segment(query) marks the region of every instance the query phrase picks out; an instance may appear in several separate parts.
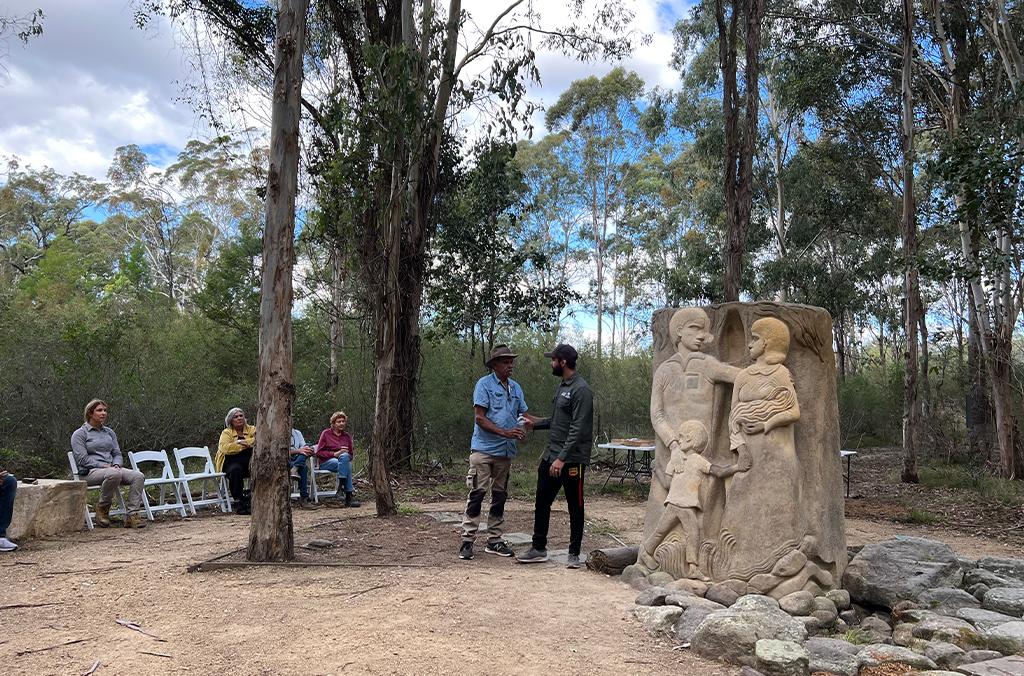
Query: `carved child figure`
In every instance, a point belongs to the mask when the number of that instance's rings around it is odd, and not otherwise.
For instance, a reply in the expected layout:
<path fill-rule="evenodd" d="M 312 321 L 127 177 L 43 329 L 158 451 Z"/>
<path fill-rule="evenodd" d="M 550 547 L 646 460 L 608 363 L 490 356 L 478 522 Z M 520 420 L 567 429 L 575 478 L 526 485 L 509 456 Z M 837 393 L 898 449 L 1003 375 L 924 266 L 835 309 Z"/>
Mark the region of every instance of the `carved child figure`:
<path fill-rule="evenodd" d="M 713 465 L 702 455 L 709 443 L 709 434 L 704 424 L 696 420 L 687 420 L 680 426 L 677 437 L 681 443 L 673 444 L 671 458 L 666 468 L 666 474 L 670 481 L 669 491 L 664 503 L 664 511 L 650 536 L 643 542 L 639 561 L 649 569 L 658 567 L 653 558 L 655 551 L 669 533 L 679 524 L 685 533 L 685 553 L 688 578 L 702 578 L 698 564 L 698 552 L 702 534 L 701 513 L 703 509 L 702 489 L 706 476 L 713 472 Z M 720 471 L 742 471 L 731 467 L 715 468 Z"/>

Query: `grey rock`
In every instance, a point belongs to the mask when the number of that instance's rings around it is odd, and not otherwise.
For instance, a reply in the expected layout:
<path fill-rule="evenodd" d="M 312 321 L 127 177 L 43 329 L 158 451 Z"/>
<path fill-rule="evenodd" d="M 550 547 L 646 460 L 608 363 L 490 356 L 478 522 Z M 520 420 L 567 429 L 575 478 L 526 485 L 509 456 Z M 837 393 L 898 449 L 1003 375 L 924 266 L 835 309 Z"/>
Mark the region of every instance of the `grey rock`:
<path fill-rule="evenodd" d="M 938 667 L 946 669 L 950 668 L 954 668 L 966 662 L 966 652 L 959 647 L 951 643 L 939 641 L 932 641 L 927 644 L 924 651 L 924 655 L 936 663 Z"/>
<path fill-rule="evenodd" d="M 704 598 L 698 596 L 676 592 L 667 596 L 665 600 L 665 605 L 674 605 L 686 609 L 693 607 L 698 607 L 710 610 L 718 610 L 725 609 L 725 606 Z"/>
<path fill-rule="evenodd" d="M 915 640 L 912 634 L 915 623 L 899 623 L 893 629 L 890 641 L 896 645 L 907 647 L 912 644 Z"/>
<path fill-rule="evenodd" d="M 963 665 L 957 669 L 958 671 L 969 676 L 1024 676 L 1024 658 L 1016 656 L 1010 656 L 983 662 Z"/>
<path fill-rule="evenodd" d="M 997 651 L 989 650 L 970 650 L 965 655 L 965 660 L 964 664 L 969 664 L 991 660 L 1000 658 L 1003 655 Z"/>
<path fill-rule="evenodd" d="M 809 652 L 797 642 L 772 639 L 759 639 L 755 645 L 755 667 L 766 676 L 809 676 Z"/>
<path fill-rule="evenodd" d="M 720 583 L 716 583 L 709 586 L 704 597 L 725 606 L 731 606 L 736 602 L 740 595 L 732 589 Z"/>
<path fill-rule="evenodd" d="M 657 607 L 647 606 L 635 606 L 632 611 L 634 616 L 638 618 L 650 634 L 657 636 L 674 636 L 674 626 L 683 612 L 681 608 L 674 606 L 661 606 Z"/>
<path fill-rule="evenodd" d="M 625 567 L 622 572 L 620 578 L 625 584 L 632 584 L 633 581 L 637 579 L 646 579 L 647 571 L 638 565 L 633 564 Z"/>
<path fill-rule="evenodd" d="M 843 620 L 837 618 L 833 626 L 834 633 L 841 635 L 846 633 L 850 628 L 848 624 Z"/>
<path fill-rule="evenodd" d="M 955 644 L 964 650 L 982 648 L 986 647 L 986 640 L 975 628 L 971 623 L 959 618 L 940 615 L 933 615 L 913 625 L 912 637 L 928 641 L 942 641 Z"/>
<path fill-rule="evenodd" d="M 671 584 L 676 581 L 669 572 L 657 571 L 648 575 L 648 580 L 652 586 L 666 586 Z"/>
<path fill-rule="evenodd" d="M 777 602 L 767 597 L 745 596 L 728 609 L 715 611 L 706 616 L 697 628 L 691 641 L 691 649 L 699 655 L 719 659 L 730 663 L 752 665 L 754 661 L 754 646 L 758 639 L 774 639 L 801 642 L 806 639 L 807 632 L 803 624 L 777 607 Z"/>
<path fill-rule="evenodd" d="M 976 583 L 967 588 L 967 591 L 973 595 L 980 603 L 983 599 L 984 595 L 992 588 L 990 586 L 982 583 Z"/>
<path fill-rule="evenodd" d="M 649 606 L 662 606 L 666 605 L 666 597 L 674 593 L 673 590 L 658 586 L 654 586 L 642 591 L 636 598 L 634 602 L 636 605 Z"/>
<path fill-rule="evenodd" d="M 1003 578 L 1018 583 L 1014 586 L 1019 586 L 1024 587 L 1024 560 L 998 557 L 983 557 L 977 561 L 977 568 L 989 571 Z"/>
<path fill-rule="evenodd" d="M 837 674 L 841 676 L 856 676 L 859 668 L 857 654 L 863 648 L 843 640 L 827 638 L 816 637 L 808 639 L 804 646 L 809 654 L 809 668 L 811 672 L 825 672 Z"/>
<path fill-rule="evenodd" d="M 961 608 L 980 608 L 980 602 L 971 594 L 961 589 L 946 587 L 925 590 L 917 599 L 921 607 L 945 615 L 953 615 Z"/>
<path fill-rule="evenodd" d="M 792 616 L 803 624 L 809 636 L 812 635 L 819 631 L 823 626 L 820 620 L 813 616 Z"/>
<path fill-rule="evenodd" d="M 990 588 L 1020 586 L 1015 584 L 1009 579 L 983 568 L 973 568 L 965 572 L 962 584 L 965 589 L 978 584 L 983 584 Z"/>
<path fill-rule="evenodd" d="M 706 593 L 708 587 L 707 583 L 697 580 L 683 578 L 675 580 L 671 583 L 664 586 L 671 589 L 689 593 L 703 597 Z"/>
<path fill-rule="evenodd" d="M 765 676 L 765 675 L 753 668 L 748 666 L 743 666 L 740 671 L 740 676 Z"/>
<path fill-rule="evenodd" d="M 991 650 L 995 650 L 1007 655 L 1013 654 L 1024 655 L 1024 621 L 1015 621 L 993 627 L 982 634 L 986 641 L 986 647 Z"/>
<path fill-rule="evenodd" d="M 855 625 L 859 622 L 860 618 L 855 610 L 849 609 L 850 610 L 845 610 L 839 613 L 839 619 L 845 622 L 849 625 Z"/>
<path fill-rule="evenodd" d="M 956 616 L 971 623 L 977 629 L 981 631 L 985 631 L 993 627 L 1010 622 L 1017 621 L 1018 618 L 1005 614 L 979 608 L 964 608 L 957 611 Z"/>
<path fill-rule="evenodd" d="M 810 614 L 814 608 L 814 595 L 808 591 L 798 591 L 787 595 L 779 599 L 779 606 L 786 612 L 791 615 L 805 616 Z"/>
<path fill-rule="evenodd" d="M 893 630 L 888 624 L 882 620 L 872 616 L 863 619 L 859 628 L 870 635 L 872 642 L 879 643 L 884 642 L 892 636 Z"/>
<path fill-rule="evenodd" d="M 638 591 L 642 591 L 648 589 L 652 586 L 650 582 L 644 577 L 637 577 L 630 582 L 629 586 Z"/>
<path fill-rule="evenodd" d="M 838 617 L 838 611 L 834 603 L 826 597 L 817 597 L 813 599 L 813 610 L 811 614 L 819 620 L 823 626 L 828 626 L 833 624 Z"/>
<path fill-rule="evenodd" d="M 694 605 L 683 610 L 682 614 L 677 621 L 674 628 L 675 636 L 676 640 L 682 643 L 690 643 L 699 625 L 714 609 L 698 605 Z"/>
<path fill-rule="evenodd" d="M 852 601 L 880 605 L 891 608 L 900 601 L 915 599 L 928 588 L 958 586 L 962 579 L 962 569 L 954 551 L 947 544 L 921 538 L 901 536 L 881 543 L 866 545 L 847 567 L 843 577 L 843 587 L 849 591 Z"/>
<path fill-rule="evenodd" d="M 307 548 L 316 549 L 326 549 L 333 548 L 336 544 L 332 541 L 324 539 L 317 538 L 311 540 L 306 544 Z"/>
<path fill-rule="evenodd" d="M 825 592 L 825 597 L 833 602 L 839 611 L 845 611 L 851 607 L 851 602 L 850 593 L 844 589 L 832 589 Z"/>
<path fill-rule="evenodd" d="M 1019 618 L 1024 616 L 1024 588 L 993 588 L 986 593 L 981 604 L 982 608 L 1011 615 Z"/>
<path fill-rule="evenodd" d="M 878 666 L 891 663 L 904 664 L 919 669 L 936 669 L 937 665 L 930 659 L 907 648 L 897 646 L 881 644 L 872 644 L 865 647 L 858 655 L 858 663 L 861 668 Z"/>

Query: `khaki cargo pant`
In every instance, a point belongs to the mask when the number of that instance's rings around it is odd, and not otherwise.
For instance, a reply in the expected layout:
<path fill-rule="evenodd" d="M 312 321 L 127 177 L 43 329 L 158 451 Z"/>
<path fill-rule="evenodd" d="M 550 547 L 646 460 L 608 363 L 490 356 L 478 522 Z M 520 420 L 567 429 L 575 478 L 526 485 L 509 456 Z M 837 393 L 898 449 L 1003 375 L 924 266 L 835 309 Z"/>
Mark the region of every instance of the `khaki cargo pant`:
<path fill-rule="evenodd" d="M 104 505 L 110 505 L 114 498 L 114 493 L 118 490 L 120 485 L 130 485 L 126 506 L 129 511 L 136 511 L 142 508 L 142 495 L 145 477 L 142 472 L 126 468 L 107 467 L 91 469 L 86 477 L 87 485 L 92 486 L 101 485 L 101 495 L 98 503 Z"/>
<path fill-rule="evenodd" d="M 507 487 L 511 462 L 512 458 L 491 456 L 480 452 L 472 452 L 469 459 L 469 470 L 466 481 L 467 486 L 470 490 L 462 525 L 462 541 L 473 542 L 480 525 L 483 499 L 489 488 L 491 495 L 491 499 L 487 522 L 488 543 L 495 543 L 501 541 L 503 532 L 501 527 L 504 520 L 504 509 L 507 496 Z"/>

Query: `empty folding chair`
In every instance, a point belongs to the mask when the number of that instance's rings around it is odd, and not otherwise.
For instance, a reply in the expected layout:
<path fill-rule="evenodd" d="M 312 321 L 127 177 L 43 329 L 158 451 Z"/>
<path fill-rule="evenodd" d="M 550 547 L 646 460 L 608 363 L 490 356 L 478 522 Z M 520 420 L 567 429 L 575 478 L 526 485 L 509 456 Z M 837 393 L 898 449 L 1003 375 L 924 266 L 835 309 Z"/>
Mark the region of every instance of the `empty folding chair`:
<path fill-rule="evenodd" d="M 85 483 L 85 477 L 80 475 L 74 456 L 73 452 L 68 451 L 67 454 L 73 480 Z M 120 486 L 116 492 L 118 500 L 120 501 L 121 507 L 110 511 L 110 516 L 125 516 L 128 512 Z M 93 531 L 94 527 L 93 520 L 95 516 L 95 512 L 90 510 L 88 502 L 86 500 L 85 509 L 85 522 L 88 529 Z M 102 487 L 101 485 L 89 486 L 86 483 L 86 491 L 99 491 Z"/>
<path fill-rule="evenodd" d="M 174 448 L 173 453 L 178 469 L 178 478 L 184 482 L 185 495 L 191 514 L 196 515 L 196 507 L 215 505 L 224 513 L 231 512 L 231 505 L 224 472 L 215 472 L 212 458 L 208 447 L 187 447 L 182 449 Z M 197 459 L 203 462 L 203 468 L 197 472 L 188 472 L 185 462 L 190 459 Z M 197 500 L 192 498 L 191 482 L 200 482 L 201 498 Z M 207 497 L 208 484 L 213 484 L 212 494 L 216 497 Z"/>
<path fill-rule="evenodd" d="M 184 499 L 185 485 L 183 480 L 174 476 L 171 467 L 166 450 L 154 451 L 128 452 L 132 468 L 145 474 L 140 465 L 151 462 L 160 464 L 160 476 L 155 478 L 145 478 L 143 493 L 143 507 L 149 520 L 154 520 L 153 512 L 173 510 L 178 512 L 183 517 L 187 516 Z M 153 486 L 160 487 L 160 494 L 159 503 L 155 505 L 150 504 L 147 489 Z M 178 500 L 175 502 L 167 502 L 169 489 Z"/>

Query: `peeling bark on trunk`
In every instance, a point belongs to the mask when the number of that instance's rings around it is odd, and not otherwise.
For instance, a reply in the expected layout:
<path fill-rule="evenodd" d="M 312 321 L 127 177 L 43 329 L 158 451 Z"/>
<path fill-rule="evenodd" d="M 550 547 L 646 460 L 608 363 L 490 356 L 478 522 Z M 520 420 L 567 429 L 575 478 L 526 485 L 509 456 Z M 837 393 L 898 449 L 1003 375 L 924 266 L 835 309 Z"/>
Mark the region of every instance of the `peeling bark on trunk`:
<path fill-rule="evenodd" d="M 302 62 L 308 0 L 282 0 L 277 19 L 275 69 L 272 106 L 271 141 L 263 248 L 262 296 L 260 310 L 260 377 L 256 443 L 251 463 L 252 493 L 252 512 L 247 557 L 249 561 L 290 561 L 294 555 L 288 464 L 294 395 L 291 324 L 295 207 L 298 180 L 300 99 L 303 75 Z"/>

